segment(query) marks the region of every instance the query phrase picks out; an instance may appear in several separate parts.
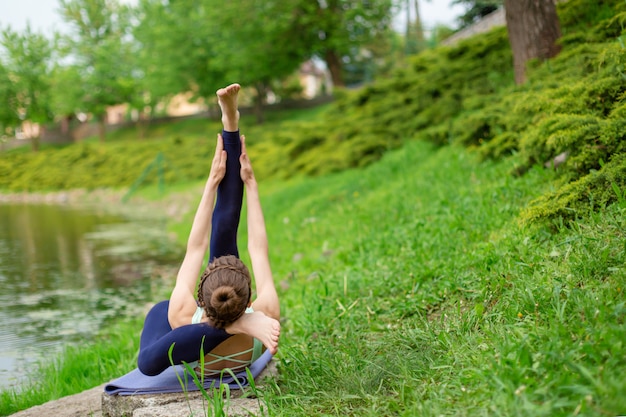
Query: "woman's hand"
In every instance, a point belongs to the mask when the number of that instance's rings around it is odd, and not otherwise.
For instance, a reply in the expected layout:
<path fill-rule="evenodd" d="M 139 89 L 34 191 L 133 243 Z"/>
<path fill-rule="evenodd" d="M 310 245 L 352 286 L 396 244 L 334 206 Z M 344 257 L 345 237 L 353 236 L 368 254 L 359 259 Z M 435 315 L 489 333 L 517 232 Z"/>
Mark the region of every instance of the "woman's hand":
<path fill-rule="evenodd" d="M 208 181 L 212 187 L 217 187 L 221 181 L 224 177 L 226 170 L 226 166 L 227 154 L 225 150 L 224 150 L 222 134 L 218 134 L 217 142 L 214 157 L 212 163 Z"/>
<path fill-rule="evenodd" d="M 251 163 L 246 150 L 245 141 L 245 136 L 241 134 L 241 140 L 242 152 L 240 158 L 241 169 L 240 170 L 240 175 L 243 182 L 247 185 L 253 184 L 256 182 L 254 174 Z"/>

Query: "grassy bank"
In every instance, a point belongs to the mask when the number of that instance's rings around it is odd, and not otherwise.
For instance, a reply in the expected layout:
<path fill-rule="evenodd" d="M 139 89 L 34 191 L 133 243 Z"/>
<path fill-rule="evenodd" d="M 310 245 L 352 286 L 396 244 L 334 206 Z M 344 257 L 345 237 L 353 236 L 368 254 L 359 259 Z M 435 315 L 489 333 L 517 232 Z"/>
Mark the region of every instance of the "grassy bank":
<path fill-rule="evenodd" d="M 539 167 L 516 179 L 506 174 L 517 161 L 480 162 L 476 156 L 459 147 L 435 148 L 422 142 L 411 142 L 370 167 L 317 178 L 262 183 L 262 192 L 270 239 L 272 261 L 285 319 L 280 354 L 280 378 L 262 397 L 269 415 L 353 415 L 357 416 L 406 415 L 516 415 L 539 416 L 578 415 L 618 415 L 626 412 L 624 343 L 626 306 L 623 295 L 626 278 L 625 203 L 613 205 L 588 218 L 565 224 L 557 222 L 541 227 L 519 226 L 518 215 L 528 202 L 555 186 L 554 172 Z M 33 394 L 24 403 L 5 393 L 2 402 L 23 406 L 95 386 L 133 368 L 140 322 L 107 331 L 111 350 L 94 350 L 94 345 L 68 351 L 66 362 L 45 373 L 51 384 L 38 387 L 43 396 Z M 183 236 L 187 231 L 189 218 L 171 227 Z M 63 380 L 73 380 L 67 390 L 57 391 Z"/>
<path fill-rule="evenodd" d="M 551 172 L 539 168 L 518 180 L 505 175 L 516 160 L 482 164 L 465 151 L 451 147 L 438 150 L 413 142 L 370 168 L 284 186 L 266 196 L 274 267 L 285 291 L 281 293 L 286 324 L 281 353 L 281 378 L 268 400 L 277 415 L 357 415 L 456 416 L 497 415 L 509 416 L 614 415 L 626 412 L 624 343 L 626 307 L 623 294 L 626 277 L 626 202 L 566 225 L 556 221 L 549 227 L 521 227 L 516 220 L 528 201 L 556 186 Z"/>

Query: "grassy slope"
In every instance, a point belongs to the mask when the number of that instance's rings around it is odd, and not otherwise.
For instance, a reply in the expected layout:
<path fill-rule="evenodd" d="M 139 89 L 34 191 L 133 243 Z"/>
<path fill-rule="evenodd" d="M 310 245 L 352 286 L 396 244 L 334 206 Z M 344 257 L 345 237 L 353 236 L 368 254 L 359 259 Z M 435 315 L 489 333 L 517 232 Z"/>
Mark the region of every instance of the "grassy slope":
<path fill-rule="evenodd" d="M 624 291 L 626 254 L 624 217 L 626 204 L 616 205 L 566 226 L 554 223 L 551 230 L 518 226 L 518 213 L 529 201 L 555 186 L 552 172 L 536 168 L 520 179 L 506 175 L 517 161 L 483 162 L 460 147 L 435 148 L 422 142 L 411 142 L 370 167 L 313 179 L 267 182 L 262 185 L 275 277 L 279 286 L 285 320 L 280 356 L 280 379 L 262 398 L 273 415 L 529 415 L 615 415 L 626 411 L 624 372 Z M 83 373 L 71 367 L 69 375 L 80 375 L 69 388 L 59 390 L 56 383 L 39 389 L 41 396 L 31 399 L 32 404 L 97 385 L 132 368 L 137 344 L 127 340 L 113 352 L 99 352 L 95 362 L 90 349 L 69 350 L 67 363 L 78 364 Z M 5 392 L 2 398 L 3 414 L 29 406 Z M 48 378 L 60 382 L 55 376 L 68 366 L 48 370 Z M 109 337 L 128 330 L 112 329 Z M 186 231 L 187 221 L 175 227 Z M 189 189 L 197 193 L 198 183 Z"/>
<path fill-rule="evenodd" d="M 550 174 L 538 168 L 523 178 L 513 180 L 507 173 L 514 162 L 480 163 L 465 151 L 452 147 L 435 150 L 415 141 L 370 167 L 316 180 L 307 180 L 271 190 L 265 199 L 276 277 L 286 289 L 281 294 L 286 322 L 281 354 L 281 378 L 269 403 L 281 415 L 473 415 L 614 415 L 626 411 L 624 373 L 624 287 L 626 276 L 625 203 L 571 224 L 569 229 L 555 223 L 556 234 L 544 229 L 522 228 L 517 224 L 518 213 L 527 202 L 554 186 Z"/>

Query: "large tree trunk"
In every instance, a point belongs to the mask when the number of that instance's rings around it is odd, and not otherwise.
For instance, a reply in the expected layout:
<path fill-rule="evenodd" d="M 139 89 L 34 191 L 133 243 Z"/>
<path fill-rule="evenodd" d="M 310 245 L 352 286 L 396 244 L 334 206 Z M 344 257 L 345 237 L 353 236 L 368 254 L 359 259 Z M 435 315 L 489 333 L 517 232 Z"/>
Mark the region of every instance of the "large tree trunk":
<path fill-rule="evenodd" d="M 505 13 L 510 45 L 512 49 L 516 84 L 522 84 L 526 79 L 526 63 L 532 59 L 546 60 L 555 56 L 559 53 L 561 48 L 557 41 L 561 35 L 559 20 L 556 10 L 555 0 L 504 0 Z"/>
<path fill-rule="evenodd" d="M 325 54 L 325 61 L 332 78 L 333 86 L 338 87 L 343 87 L 344 85 L 343 77 L 342 72 L 342 66 L 341 59 L 338 55 L 334 50 L 327 50 Z"/>

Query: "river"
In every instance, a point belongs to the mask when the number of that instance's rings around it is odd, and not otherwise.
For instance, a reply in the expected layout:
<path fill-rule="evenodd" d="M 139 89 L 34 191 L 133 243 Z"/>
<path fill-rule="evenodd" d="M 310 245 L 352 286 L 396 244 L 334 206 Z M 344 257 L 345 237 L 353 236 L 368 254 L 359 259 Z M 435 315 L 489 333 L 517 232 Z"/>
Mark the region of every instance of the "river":
<path fill-rule="evenodd" d="M 15 385 L 29 368 L 46 354 L 58 352 L 67 344 L 72 344 L 99 331 L 104 325 L 117 318 L 135 314 L 143 314 L 146 303 L 152 302 L 163 294 L 163 280 L 158 277 L 160 269 L 171 270 L 177 260 L 167 236 L 164 222 L 130 220 L 118 215 L 98 213 L 91 210 L 71 208 L 60 205 L 32 204 L 0 204 L 0 390 Z"/>

